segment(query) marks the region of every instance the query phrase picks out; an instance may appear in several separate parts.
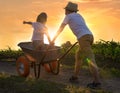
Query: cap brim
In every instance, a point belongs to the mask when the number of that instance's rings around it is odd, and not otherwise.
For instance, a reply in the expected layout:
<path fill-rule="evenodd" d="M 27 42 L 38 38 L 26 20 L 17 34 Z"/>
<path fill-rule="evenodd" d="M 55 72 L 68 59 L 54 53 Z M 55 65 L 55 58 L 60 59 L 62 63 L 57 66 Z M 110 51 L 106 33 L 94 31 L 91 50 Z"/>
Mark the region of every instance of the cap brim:
<path fill-rule="evenodd" d="M 66 9 L 72 11 L 80 11 L 78 10 L 73 10 L 67 9 L 66 7 L 62 9 Z"/>

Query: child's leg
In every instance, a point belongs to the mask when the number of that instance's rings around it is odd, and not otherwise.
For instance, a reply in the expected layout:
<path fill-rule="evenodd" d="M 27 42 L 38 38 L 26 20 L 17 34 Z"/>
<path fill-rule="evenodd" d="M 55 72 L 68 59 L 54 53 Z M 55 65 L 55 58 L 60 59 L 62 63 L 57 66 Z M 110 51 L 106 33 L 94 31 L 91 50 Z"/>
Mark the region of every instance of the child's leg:
<path fill-rule="evenodd" d="M 35 51 L 37 46 L 37 41 L 35 40 L 33 42 L 32 40 L 32 44 Z"/>
<path fill-rule="evenodd" d="M 93 81 L 95 82 L 99 82 L 99 76 L 97 64 L 96 65 L 94 54 L 91 48 L 91 47 L 93 40 L 93 36 L 91 35 L 86 35 L 82 37 L 81 37 L 79 41 L 79 42 L 81 49 L 83 55 L 85 60 L 89 65 L 89 67 L 94 79 Z"/>
<path fill-rule="evenodd" d="M 77 51 L 75 55 L 75 70 L 74 71 L 75 74 L 74 74 L 75 77 L 78 77 L 80 71 L 80 69 L 82 65 L 82 58 L 81 57 L 82 55 L 80 47 Z M 81 56 L 80 55 L 81 55 Z"/>
<path fill-rule="evenodd" d="M 39 40 L 34 40 L 33 42 L 33 46 L 35 50 L 40 50 L 43 44 L 43 41 Z"/>

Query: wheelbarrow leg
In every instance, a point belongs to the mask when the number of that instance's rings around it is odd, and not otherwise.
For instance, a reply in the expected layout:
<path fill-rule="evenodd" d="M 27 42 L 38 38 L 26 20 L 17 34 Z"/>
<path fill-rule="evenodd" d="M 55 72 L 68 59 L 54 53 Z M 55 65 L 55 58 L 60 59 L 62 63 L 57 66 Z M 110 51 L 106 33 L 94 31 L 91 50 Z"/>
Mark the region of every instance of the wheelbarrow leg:
<path fill-rule="evenodd" d="M 35 62 L 33 63 L 34 75 L 36 79 L 38 79 L 40 75 L 41 64 L 37 64 L 37 62 Z"/>
<path fill-rule="evenodd" d="M 39 62 L 38 67 L 38 72 L 37 75 L 38 73 L 37 80 L 40 76 L 41 64 Z"/>
<path fill-rule="evenodd" d="M 36 63 L 34 61 L 33 65 L 35 78 L 37 77 L 36 67 Z"/>

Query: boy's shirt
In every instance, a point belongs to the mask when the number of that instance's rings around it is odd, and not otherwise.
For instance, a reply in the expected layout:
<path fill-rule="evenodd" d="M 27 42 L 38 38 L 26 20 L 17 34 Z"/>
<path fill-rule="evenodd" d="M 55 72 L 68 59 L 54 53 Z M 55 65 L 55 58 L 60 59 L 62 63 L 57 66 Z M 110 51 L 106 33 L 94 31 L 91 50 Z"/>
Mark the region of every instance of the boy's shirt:
<path fill-rule="evenodd" d="M 44 34 L 47 29 L 45 25 L 40 23 L 41 22 L 33 22 L 32 24 L 33 30 L 32 41 L 35 40 L 43 40 L 44 38 Z"/>
<path fill-rule="evenodd" d="M 74 34 L 76 35 L 77 39 L 78 39 L 84 35 L 88 34 L 92 34 L 92 33 L 88 28 L 83 18 L 80 14 L 76 13 L 72 13 L 67 15 L 66 15 L 63 21 L 64 22 L 62 23 L 67 25 L 68 24 Z"/>

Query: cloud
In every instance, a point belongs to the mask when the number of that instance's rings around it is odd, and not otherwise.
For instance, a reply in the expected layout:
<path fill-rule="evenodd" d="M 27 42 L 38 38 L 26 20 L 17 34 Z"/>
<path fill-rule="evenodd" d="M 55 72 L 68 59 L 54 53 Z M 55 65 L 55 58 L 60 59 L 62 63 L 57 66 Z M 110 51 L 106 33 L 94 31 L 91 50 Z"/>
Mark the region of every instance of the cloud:
<path fill-rule="evenodd" d="M 111 0 L 68 0 L 66 1 L 77 2 L 83 3 L 94 2 L 102 2 L 113 1 Z"/>
<path fill-rule="evenodd" d="M 78 4 L 80 8 L 80 13 L 81 11 L 85 13 L 86 11 L 86 13 L 90 13 L 92 10 L 92 13 L 95 17 L 94 13 L 95 15 L 96 13 L 106 15 L 107 14 L 109 16 L 113 16 L 119 18 L 120 12 L 120 0 L 79 0 L 77 1 L 82 1 L 85 3 L 78 2 Z M 84 2 L 87 1 L 89 2 Z"/>

